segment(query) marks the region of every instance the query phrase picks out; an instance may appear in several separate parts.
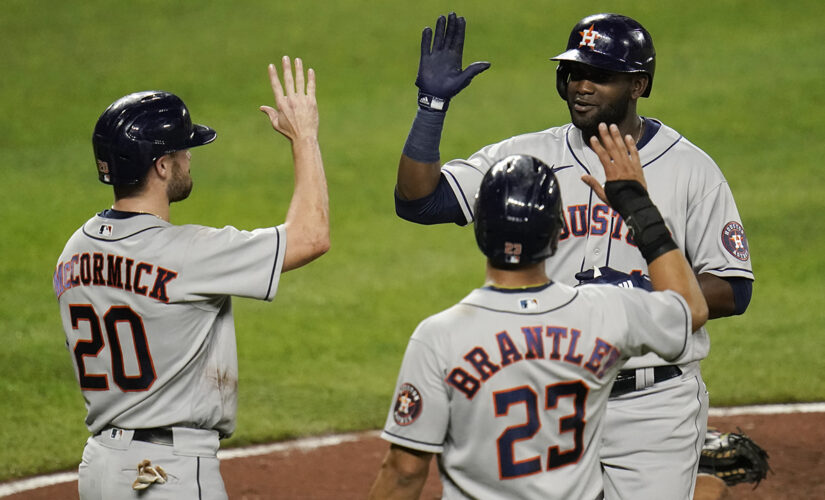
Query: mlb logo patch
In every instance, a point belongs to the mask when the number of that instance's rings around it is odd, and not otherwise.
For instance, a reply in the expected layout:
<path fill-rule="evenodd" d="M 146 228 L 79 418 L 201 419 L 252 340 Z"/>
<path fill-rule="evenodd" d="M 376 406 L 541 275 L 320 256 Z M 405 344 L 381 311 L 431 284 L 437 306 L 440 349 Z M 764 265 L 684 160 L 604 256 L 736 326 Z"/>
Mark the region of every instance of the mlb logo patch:
<path fill-rule="evenodd" d="M 113 233 L 113 226 L 109 224 L 104 224 L 100 226 L 99 231 L 99 235 L 109 237 L 111 237 Z"/>
<path fill-rule="evenodd" d="M 538 300 L 534 298 L 529 298 L 527 299 L 521 299 L 519 302 L 519 308 L 522 310 L 538 310 Z"/>

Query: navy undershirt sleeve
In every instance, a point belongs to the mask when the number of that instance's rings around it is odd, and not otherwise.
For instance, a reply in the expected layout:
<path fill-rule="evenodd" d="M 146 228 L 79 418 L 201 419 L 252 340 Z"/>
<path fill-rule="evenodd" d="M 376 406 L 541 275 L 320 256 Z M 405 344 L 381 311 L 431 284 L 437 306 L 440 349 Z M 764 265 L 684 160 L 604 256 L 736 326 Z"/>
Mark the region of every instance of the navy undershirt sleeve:
<path fill-rule="evenodd" d="M 744 313 L 748 306 L 752 296 L 752 288 L 753 282 L 751 279 L 739 277 L 731 277 L 727 278 L 723 278 L 731 285 L 734 296 L 735 307 L 734 314 L 737 315 Z"/>
<path fill-rule="evenodd" d="M 430 195 L 414 200 L 404 200 L 399 197 L 397 191 L 394 193 L 396 212 L 399 217 L 412 222 L 427 225 L 452 222 L 461 225 L 465 224 L 465 219 L 455 194 L 443 175 L 442 175 L 436 188 Z"/>

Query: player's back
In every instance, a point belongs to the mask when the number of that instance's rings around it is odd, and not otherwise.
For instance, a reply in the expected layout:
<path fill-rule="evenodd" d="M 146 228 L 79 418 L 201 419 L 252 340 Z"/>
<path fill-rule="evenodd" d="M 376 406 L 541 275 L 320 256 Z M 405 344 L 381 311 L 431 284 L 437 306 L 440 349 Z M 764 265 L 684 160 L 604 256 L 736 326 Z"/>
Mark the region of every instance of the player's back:
<path fill-rule="evenodd" d="M 218 429 L 227 434 L 233 431 L 237 380 L 237 362 L 229 296 L 218 293 L 212 296 L 202 293 L 199 283 L 209 276 L 201 277 L 190 255 L 199 253 L 192 246 L 199 226 L 176 226 L 150 215 L 137 215 L 124 219 L 93 217 L 70 238 L 60 258 L 54 277 L 54 285 L 67 338 L 67 347 L 72 355 L 89 413 L 86 422 L 92 434 L 109 425 L 127 428 L 165 427 L 174 425 Z M 202 231 L 220 231 L 203 227 Z"/>
<path fill-rule="evenodd" d="M 671 294 L 659 294 L 656 299 L 645 291 L 603 286 L 572 288 L 559 283 L 531 290 L 476 289 L 458 305 L 425 321 L 413 338 L 429 345 L 442 364 L 449 401 L 449 434 L 439 460 L 448 477 L 444 485 L 446 498 L 599 498 L 602 487 L 597 446 L 600 440 L 603 416 L 612 381 L 626 358 L 652 346 L 676 356 L 684 346 L 686 331 L 678 326 L 669 334 L 659 332 L 665 325 L 654 318 L 641 334 L 631 334 L 630 324 L 643 309 L 624 311 L 626 304 L 640 298 L 648 302 L 664 301 L 662 308 L 681 308 Z"/>

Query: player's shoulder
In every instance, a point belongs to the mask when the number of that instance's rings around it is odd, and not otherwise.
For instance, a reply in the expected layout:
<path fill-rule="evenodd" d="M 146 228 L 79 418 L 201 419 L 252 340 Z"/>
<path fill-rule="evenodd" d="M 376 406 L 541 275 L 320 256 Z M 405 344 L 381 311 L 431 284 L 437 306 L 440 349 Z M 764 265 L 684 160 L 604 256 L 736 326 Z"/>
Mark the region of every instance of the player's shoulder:
<path fill-rule="evenodd" d="M 78 246 L 86 237 L 84 234 L 84 228 L 88 221 L 78 228 L 77 228 L 67 240 L 59 258 L 58 257 L 58 262 L 62 262 L 68 258 L 70 258 L 72 254 L 76 252 Z"/>
<path fill-rule="evenodd" d="M 600 304 L 599 308 L 612 307 L 618 307 L 634 309 L 638 307 L 647 308 L 655 304 L 666 303 L 675 305 L 684 301 L 679 294 L 672 290 L 650 291 L 638 287 L 629 288 L 604 283 L 599 284 L 584 284 L 575 288 L 581 294 L 582 300 L 590 301 Z"/>
<path fill-rule="evenodd" d="M 543 130 L 527 132 L 513 136 L 492 144 L 484 148 L 488 153 L 498 157 L 510 154 L 531 154 L 535 156 L 542 156 L 556 149 L 562 150 L 564 147 L 568 130 L 572 125 L 568 125 L 549 128 Z"/>
<path fill-rule="evenodd" d="M 461 323 L 462 319 L 467 317 L 468 311 L 465 305 L 461 301 L 445 309 L 430 315 L 421 321 L 416 329 L 414 336 L 429 335 L 438 335 L 440 332 L 449 331 L 457 325 Z"/>
<path fill-rule="evenodd" d="M 597 283 L 593 284 L 585 284 L 577 286 L 576 289 L 584 300 L 591 300 L 599 302 L 606 301 L 612 301 L 625 299 L 631 297 L 645 297 L 653 292 L 640 288 L 631 288 L 604 283 Z"/>
<path fill-rule="evenodd" d="M 73 238 L 84 238 L 97 241 L 101 243 L 115 243 L 138 239 L 145 242 L 151 241 L 153 245 L 163 246 L 173 244 L 179 247 L 194 241 L 208 242 L 231 241 L 254 235 L 261 232 L 276 231 L 276 228 L 259 229 L 251 231 L 244 231 L 232 226 L 226 226 L 219 228 L 197 224 L 173 224 L 150 214 L 137 214 L 127 217 L 108 217 L 102 213 L 92 217 L 76 232 Z"/>
<path fill-rule="evenodd" d="M 531 155 L 541 159 L 549 165 L 556 163 L 555 158 L 564 153 L 566 141 L 565 135 L 571 125 L 524 133 L 506 138 L 497 142 L 486 145 L 466 159 L 457 158 L 444 163 L 443 170 L 458 172 L 468 168 L 482 175 L 497 161 L 504 157 L 516 154 L 522 154 Z"/>
<path fill-rule="evenodd" d="M 687 138 L 674 129 L 657 121 L 660 125 L 659 129 L 651 141 L 640 150 L 640 158 L 647 176 L 655 183 L 657 171 L 668 184 L 673 183 L 676 178 L 698 186 L 702 185 L 709 189 L 717 187 L 725 182 L 725 177 L 713 158 Z"/>
<path fill-rule="evenodd" d="M 654 122 L 659 126 L 655 135 L 651 140 L 640 152 L 643 164 L 665 161 L 669 162 L 682 160 L 690 163 L 700 162 L 717 167 L 711 156 L 678 131 L 657 119 L 645 117 L 646 119 Z"/>
<path fill-rule="evenodd" d="M 266 237 L 285 233 L 285 226 L 283 225 L 272 227 L 260 228 L 249 230 L 243 229 L 230 225 L 226 225 L 220 228 L 216 227 L 194 224 L 174 225 L 168 230 L 176 232 L 184 237 L 190 237 L 199 241 L 207 240 L 211 240 L 217 243 L 221 241 L 232 242 L 243 241 L 253 239 L 257 237 L 265 236 Z"/>
<path fill-rule="evenodd" d="M 564 145 L 568 131 L 572 127 L 572 123 L 561 126 L 557 126 L 541 130 L 522 133 L 512 137 L 501 142 L 523 145 L 541 145 L 545 147 L 554 144 Z"/>

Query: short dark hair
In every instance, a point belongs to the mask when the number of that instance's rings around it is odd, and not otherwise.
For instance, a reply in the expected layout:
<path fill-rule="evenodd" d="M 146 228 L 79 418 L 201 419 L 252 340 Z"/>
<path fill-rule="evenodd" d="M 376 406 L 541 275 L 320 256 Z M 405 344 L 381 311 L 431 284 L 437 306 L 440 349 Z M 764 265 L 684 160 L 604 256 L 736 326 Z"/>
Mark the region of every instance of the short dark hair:
<path fill-rule="evenodd" d="M 144 174 L 142 178 L 140 178 L 135 184 L 113 185 L 114 195 L 116 200 L 126 198 L 134 197 L 142 193 L 146 186 L 148 175 Z"/>

